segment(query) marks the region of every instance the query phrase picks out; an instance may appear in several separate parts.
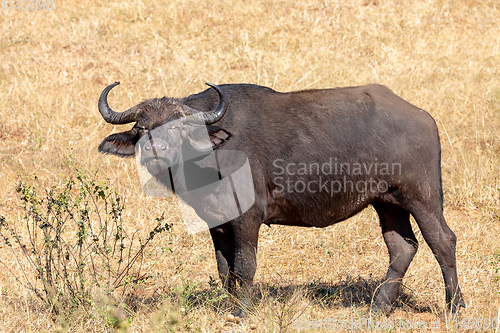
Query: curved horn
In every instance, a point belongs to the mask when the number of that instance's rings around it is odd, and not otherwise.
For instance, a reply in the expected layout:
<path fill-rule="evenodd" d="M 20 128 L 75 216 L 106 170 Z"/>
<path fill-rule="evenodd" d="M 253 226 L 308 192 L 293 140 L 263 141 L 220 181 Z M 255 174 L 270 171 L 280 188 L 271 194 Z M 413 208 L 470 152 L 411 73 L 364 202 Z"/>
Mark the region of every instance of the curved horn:
<path fill-rule="evenodd" d="M 107 99 L 108 94 L 111 89 L 120 84 L 120 82 L 115 82 L 115 83 L 108 85 L 102 92 L 99 98 L 98 107 L 99 111 L 106 122 L 113 124 L 125 124 L 135 122 L 136 118 L 137 108 L 133 107 L 123 112 L 116 112 L 111 109 L 108 104 Z"/>
<path fill-rule="evenodd" d="M 188 112 L 186 112 L 186 116 L 195 122 L 203 122 L 208 125 L 215 123 L 221 120 L 227 110 L 228 104 L 227 96 L 219 87 L 215 85 L 210 83 L 205 83 L 216 90 L 219 96 L 219 104 L 214 110 L 206 112 L 200 112 L 194 109 L 190 108 Z"/>

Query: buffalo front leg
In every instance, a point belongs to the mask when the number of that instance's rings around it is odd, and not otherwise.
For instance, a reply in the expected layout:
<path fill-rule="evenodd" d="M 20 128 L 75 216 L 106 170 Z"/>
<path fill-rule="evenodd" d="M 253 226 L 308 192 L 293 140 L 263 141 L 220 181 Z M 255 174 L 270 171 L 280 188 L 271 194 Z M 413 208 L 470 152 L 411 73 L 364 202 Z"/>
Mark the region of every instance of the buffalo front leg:
<path fill-rule="evenodd" d="M 251 304 L 253 296 L 252 288 L 253 280 L 256 270 L 256 257 L 258 242 L 258 238 L 260 223 L 252 223 L 252 220 L 246 220 L 234 225 L 235 246 L 234 269 L 234 275 L 235 275 L 239 285 L 238 293 L 238 308 L 234 315 L 244 318 Z"/>
<path fill-rule="evenodd" d="M 228 223 L 217 227 L 209 229 L 213 241 L 219 275 L 222 282 L 223 286 L 231 295 L 236 296 L 236 277 L 234 273 L 234 251 L 235 247 L 233 230 L 231 225 Z"/>
<path fill-rule="evenodd" d="M 380 203 L 373 204 L 379 216 L 384 239 L 388 249 L 390 260 L 389 267 L 385 278 L 375 302 L 374 312 L 382 312 L 387 315 L 390 313 L 392 306 L 395 301 L 403 278 L 418 248 L 418 243 L 412 230 L 409 217 L 409 213 L 405 210 L 395 205 Z"/>

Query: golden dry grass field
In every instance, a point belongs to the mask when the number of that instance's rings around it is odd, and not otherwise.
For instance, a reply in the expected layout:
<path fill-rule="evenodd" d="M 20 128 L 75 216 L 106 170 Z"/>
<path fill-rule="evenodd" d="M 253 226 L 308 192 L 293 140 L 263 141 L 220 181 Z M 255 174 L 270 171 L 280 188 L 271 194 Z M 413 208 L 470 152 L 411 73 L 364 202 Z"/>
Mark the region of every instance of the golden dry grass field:
<path fill-rule="evenodd" d="M 208 232 L 188 235 L 174 199 L 149 198 L 141 192 L 134 159 L 100 155 L 96 148 L 105 136 L 131 127 L 105 124 L 97 110 L 98 95 L 106 85 L 119 80 L 122 84 L 110 94 L 110 106 L 121 111 L 147 98 L 164 96 L 181 97 L 206 89 L 204 82 L 261 84 L 282 91 L 381 83 L 414 105 L 429 111 L 438 124 L 441 138 L 445 217 L 458 238 L 457 255 L 459 279 L 467 306 L 461 318 L 492 319 L 499 315 L 500 297 L 500 130 L 500 3 L 496 0 L 298 0 L 215 1 L 175 0 L 165 2 L 145 0 L 97 1 L 54 0 L 53 10 L 32 12 L 6 8 L 0 14 L 0 214 L 22 234 L 22 211 L 16 187 L 20 179 L 37 176 L 40 190 L 60 183 L 76 166 L 86 175 L 97 174 L 97 179 L 108 180 L 126 200 L 122 218 L 126 227 L 147 234 L 162 211 L 174 225 L 172 232 L 159 234 L 149 246 L 143 258 L 143 270 L 149 277 L 133 292 L 135 306 L 125 305 L 118 315 L 127 319 L 121 331 L 140 332 L 165 331 L 222 332 L 296 332 L 297 322 L 309 327 L 302 332 L 316 332 L 309 322 L 330 318 L 344 320 L 368 318 L 371 295 L 387 271 L 388 255 L 375 212 L 370 208 L 345 222 L 323 229 L 272 226 L 261 229 L 255 285 L 262 290 L 246 321 L 239 325 L 228 321 L 229 305 L 210 296 L 218 279 L 213 246 Z M 115 331 L 107 313 L 96 304 L 94 312 L 77 312 L 57 318 L 35 296 L 16 281 L 14 275 L 22 276 L 24 268 L 14 261 L 21 249 L 13 250 L 1 242 L 0 260 L 8 266 L 0 266 L 0 332 L 28 332 L 51 331 L 92 332 Z M 443 280 L 437 263 L 414 223 L 420 247 L 407 273 L 396 310 L 388 319 L 396 321 L 441 321 L 440 331 L 447 331 Z M 185 298 L 169 291 L 181 289 L 191 297 Z M 397 328 L 391 331 L 417 331 Z"/>

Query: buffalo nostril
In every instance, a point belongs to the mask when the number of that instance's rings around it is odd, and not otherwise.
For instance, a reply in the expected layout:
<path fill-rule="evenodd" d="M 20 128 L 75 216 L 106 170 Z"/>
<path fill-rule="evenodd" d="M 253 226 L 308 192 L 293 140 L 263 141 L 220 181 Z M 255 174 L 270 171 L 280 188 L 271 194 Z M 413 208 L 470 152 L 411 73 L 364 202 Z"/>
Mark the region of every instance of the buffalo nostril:
<path fill-rule="evenodd" d="M 164 151 L 168 148 L 166 146 L 162 145 L 161 148 L 162 151 Z"/>
<path fill-rule="evenodd" d="M 150 151 L 151 149 L 151 147 L 149 146 L 147 146 L 143 149 L 146 151 Z"/>

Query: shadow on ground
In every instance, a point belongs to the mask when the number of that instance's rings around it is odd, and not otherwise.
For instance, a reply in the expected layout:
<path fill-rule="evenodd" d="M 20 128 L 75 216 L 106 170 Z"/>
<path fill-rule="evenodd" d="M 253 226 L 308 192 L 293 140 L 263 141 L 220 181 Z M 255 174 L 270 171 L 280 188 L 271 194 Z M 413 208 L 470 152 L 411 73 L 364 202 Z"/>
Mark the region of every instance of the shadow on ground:
<path fill-rule="evenodd" d="M 346 276 L 339 281 L 330 283 L 315 280 L 308 283 L 297 284 L 290 281 L 277 281 L 269 283 L 255 283 L 254 288 L 254 306 L 258 308 L 264 306 L 292 306 L 299 303 L 333 309 L 355 309 L 360 308 L 369 309 L 375 294 L 382 283 L 382 279 L 355 277 Z M 200 283 L 192 283 L 185 280 L 182 286 L 171 286 L 157 290 L 153 296 L 139 295 L 130 295 L 126 302 L 131 308 L 136 308 L 140 304 L 153 305 L 167 299 L 174 303 L 185 305 L 192 308 L 197 307 L 210 308 L 218 312 L 233 312 L 236 300 L 227 294 L 224 289 L 212 281 L 207 288 Z M 402 286 L 393 308 L 395 310 L 411 311 L 415 313 L 433 313 L 435 308 L 434 303 L 423 306 L 416 303 L 415 294 L 407 288 Z"/>
<path fill-rule="evenodd" d="M 345 308 L 357 308 L 370 307 L 383 280 L 370 278 L 370 279 L 346 276 L 340 281 L 332 283 L 327 282 L 315 281 L 303 284 L 283 283 L 259 284 L 255 287 L 260 291 L 257 295 L 257 300 L 264 300 L 270 296 L 274 299 L 281 302 L 286 302 L 293 299 L 297 294 L 301 295 L 302 300 L 328 308 L 340 309 Z M 404 309 L 419 313 L 423 313 L 432 312 L 432 306 L 423 306 L 416 303 L 415 296 L 413 292 L 406 287 L 402 286 L 396 301 L 394 305 L 394 309 Z"/>

